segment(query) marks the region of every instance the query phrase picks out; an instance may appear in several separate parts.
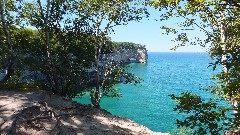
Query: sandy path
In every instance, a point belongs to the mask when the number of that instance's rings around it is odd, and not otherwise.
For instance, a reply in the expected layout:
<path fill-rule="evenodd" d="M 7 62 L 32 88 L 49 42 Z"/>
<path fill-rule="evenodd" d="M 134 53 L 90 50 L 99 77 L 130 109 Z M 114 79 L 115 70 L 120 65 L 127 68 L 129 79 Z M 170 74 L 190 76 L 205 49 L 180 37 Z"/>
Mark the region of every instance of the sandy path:
<path fill-rule="evenodd" d="M 30 135 L 28 134 L 41 135 L 46 135 L 50 134 L 55 135 L 59 134 L 60 135 L 97 135 L 115 135 L 119 134 L 126 135 L 130 134 L 139 135 L 163 135 L 163 133 L 157 133 L 152 131 L 147 128 L 132 121 L 128 119 L 112 115 L 106 111 L 101 109 L 92 108 L 91 106 L 83 105 L 74 102 L 69 99 L 59 96 L 55 95 L 45 92 L 30 92 L 22 93 L 24 92 L 4 91 L 0 91 L 0 134 L 7 134 L 12 135 L 17 134 Z"/>

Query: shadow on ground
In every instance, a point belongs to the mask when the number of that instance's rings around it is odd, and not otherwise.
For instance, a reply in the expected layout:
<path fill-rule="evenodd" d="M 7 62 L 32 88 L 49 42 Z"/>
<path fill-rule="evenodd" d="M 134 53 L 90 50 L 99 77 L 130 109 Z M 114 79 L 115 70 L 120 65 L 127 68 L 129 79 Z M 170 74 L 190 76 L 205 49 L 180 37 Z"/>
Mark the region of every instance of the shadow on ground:
<path fill-rule="evenodd" d="M 128 119 L 112 115 L 108 112 L 102 109 L 94 108 L 88 105 L 81 105 L 69 99 L 46 92 L 42 91 L 38 92 L 30 92 L 22 93 L 24 92 L 4 91 L 0 91 L 0 134 L 7 134 L 12 135 L 19 134 L 28 135 L 32 134 L 37 135 L 50 135 L 48 134 L 57 135 L 76 135 L 74 134 L 83 135 L 116 135 L 120 134 L 124 135 L 135 134 L 162 134 L 160 133 L 153 132 L 145 127 L 134 122 Z"/>

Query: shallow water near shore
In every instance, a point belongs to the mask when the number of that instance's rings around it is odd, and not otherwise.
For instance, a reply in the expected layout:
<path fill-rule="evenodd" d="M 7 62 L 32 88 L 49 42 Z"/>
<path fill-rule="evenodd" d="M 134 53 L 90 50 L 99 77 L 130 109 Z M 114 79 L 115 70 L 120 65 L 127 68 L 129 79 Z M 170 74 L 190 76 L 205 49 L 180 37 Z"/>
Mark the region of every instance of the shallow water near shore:
<path fill-rule="evenodd" d="M 132 72 L 143 79 L 142 86 L 136 86 L 128 84 L 117 84 L 115 87 L 119 89 L 122 93 L 123 97 L 119 99 L 103 98 L 101 102 L 101 107 L 105 109 L 115 115 L 122 116 L 130 119 L 149 128 L 154 131 L 163 132 L 168 132 L 172 131 L 177 128 L 175 124 L 176 119 L 184 116 L 173 111 L 175 105 L 174 101 L 170 99 L 169 94 L 179 94 L 186 91 L 195 93 L 201 95 L 205 99 L 209 99 L 212 95 L 204 91 L 198 89 L 203 88 L 207 86 L 213 82 L 210 78 L 214 73 L 211 67 L 207 67 L 211 61 L 208 53 L 198 53 L 148 53 L 149 56 L 147 64 L 136 63 L 130 64 Z M 81 103 L 90 103 L 89 96 L 85 96 L 81 99 L 74 99 Z"/>

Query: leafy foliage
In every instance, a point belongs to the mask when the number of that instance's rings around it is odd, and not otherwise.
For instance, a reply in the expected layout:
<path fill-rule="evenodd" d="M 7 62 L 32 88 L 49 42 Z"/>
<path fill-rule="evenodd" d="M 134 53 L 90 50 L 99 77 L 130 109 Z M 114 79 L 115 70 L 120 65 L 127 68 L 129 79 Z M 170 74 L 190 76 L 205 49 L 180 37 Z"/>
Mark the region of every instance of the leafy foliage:
<path fill-rule="evenodd" d="M 178 113 L 183 113 L 188 114 L 186 118 L 182 120 L 177 119 L 176 122 L 179 128 L 185 128 L 194 129 L 194 133 L 192 134 L 206 134 L 210 133 L 213 135 L 219 135 L 230 129 L 231 121 L 230 123 L 231 118 L 227 115 L 227 113 L 230 109 L 226 107 L 220 106 L 217 105 L 217 101 L 212 99 L 208 101 L 204 101 L 200 96 L 186 92 L 187 93 L 182 93 L 181 96 L 170 95 L 171 98 L 177 102 L 177 104 L 175 108 L 174 107 L 174 111 L 178 111 Z"/>
<path fill-rule="evenodd" d="M 108 34 L 112 32 L 115 25 L 125 25 L 130 21 L 139 21 L 148 14 L 144 7 L 136 8 L 138 1 L 121 0 L 117 1 L 101 0 L 80 1 L 76 0 L 70 1 L 60 1 L 50 0 L 44 1 L 40 0 L 26 1 L 1 0 L 0 7 L 1 24 L 0 29 L 0 58 L 2 67 L 7 69 L 5 78 L 0 85 L 4 88 L 10 87 L 10 89 L 18 87 L 30 89 L 32 85 L 37 89 L 45 89 L 61 95 L 72 97 L 79 97 L 86 92 L 87 89 L 91 89 L 91 93 L 95 95 L 93 102 L 94 105 L 99 106 L 101 96 L 120 97 L 120 93 L 112 87 L 115 83 L 119 83 L 121 77 L 125 77 L 127 83 L 139 83 L 140 79 L 127 71 L 125 63 L 108 60 L 104 61 L 101 59 L 102 55 L 110 53 L 114 50 L 112 41 L 108 38 Z M 125 46 L 122 44 L 114 46 L 116 47 Z M 93 73 L 90 69 L 94 69 Z M 91 77 L 92 73 L 95 77 Z"/>
<path fill-rule="evenodd" d="M 112 44 L 114 50 L 118 50 L 129 49 L 142 49 L 143 48 L 144 50 L 145 46 L 146 45 L 137 44 L 129 42 L 113 42 L 113 46 Z"/>
<path fill-rule="evenodd" d="M 208 0 L 172 1 L 163 1 L 158 0 L 149 2 L 151 5 L 162 12 L 160 16 L 161 21 L 170 19 L 172 17 L 180 17 L 183 21 L 178 23 L 180 28 L 170 28 L 166 26 L 161 27 L 166 30 L 166 34 L 174 33 L 177 37 L 174 41 L 178 43 L 178 45 L 172 49 L 174 50 L 179 47 L 187 45 L 199 45 L 204 47 L 209 45 L 209 52 L 215 61 L 216 62 L 210 63 L 214 70 L 222 65 L 223 71 L 215 76 L 215 79 L 219 82 L 216 87 L 208 91 L 223 98 L 227 101 L 232 104 L 232 108 L 234 112 L 234 116 L 233 128 L 238 128 L 239 126 L 239 98 L 239 88 L 240 81 L 239 74 L 239 65 L 240 61 L 239 56 L 239 10 L 239 3 L 234 0 L 230 1 L 220 0 L 214 0 L 206 1 Z M 215 113 L 207 108 L 208 103 L 213 110 L 217 109 L 215 102 L 211 100 L 205 103 L 201 101 L 201 97 L 187 93 L 185 93 L 177 99 L 182 102 L 178 102 L 177 109 L 189 110 L 181 112 L 187 113 L 192 110 L 195 115 L 187 118 L 184 124 L 178 121 L 178 125 L 190 127 L 192 128 L 198 126 L 196 133 L 201 129 L 204 133 L 210 132 L 213 134 L 219 134 L 218 130 L 223 129 L 221 126 L 223 126 L 227 129 L 232 124 L 228 124 L 228 126 L 215 124 L 206 123 L 206 121 L 211 121 L 218 118 L 221 119 L 222 115 L 213 114 Z M 202 109 L 202 113 L 207 112 L 207 117 L 203 117 L 204 120 L 196 122 L 196 115 L 200 113 L 192 106 Z M 196 37 L 190 40 L 189 31 L 202 31 L 202 37 Z M 183 99 L 193 103 L 183 102 L 179 99 Z M 208 128 L 200 128 L 199 123 Z M 186 122 L 192 123 L 188 126 Z M 183 108 L 188 107 L 190 108 Z"/>
<path fill-rule="evenodd" d="M 103 47 L 106 47 L 107 39 L 108 34 L 114 32 L 114 27 L 118 25 L 126 25 L 130 21 L 140 21 L 144 17 L 149 15 L 146 8 L 137 8 L 136 5 L 138 2 L 131 0 L 120 0 L 116 1 L 102 0 L 90 0 L 88 1 L 76 1 L 76 5 L 82 5 L 75 8 L 75 11 L 79 17 L 86 16 L 88 17 L 88 21 L 90 25 L 90 30 L 94 37 L 94 57 L 95 77 L 96 83 L 95 88 L 92 88 L 90 92 L 92 104 L 96 107 L 100 107 L 100 100 L 104 92 L 102 91 L 108 90 L 113 91 L 109 87 L 108 83 L 110 82 L 108 75 L 115 71 L 114 70 L 121 68 L 122 63 L 117 63 L 115 61 L 108 60 L 101 66 L 100 61 L 101 52 L 103 52 Z M 115 81 L 115 75 L 112 80 Z M 129 76 L 129 78 L 133 79 L 132 76 Z M 108 70 L 110 67 L 111 71 Z M 116 63 L 113 65 L 112 63 Z M 122 72 L 118 72 L 118 74 Z"/>

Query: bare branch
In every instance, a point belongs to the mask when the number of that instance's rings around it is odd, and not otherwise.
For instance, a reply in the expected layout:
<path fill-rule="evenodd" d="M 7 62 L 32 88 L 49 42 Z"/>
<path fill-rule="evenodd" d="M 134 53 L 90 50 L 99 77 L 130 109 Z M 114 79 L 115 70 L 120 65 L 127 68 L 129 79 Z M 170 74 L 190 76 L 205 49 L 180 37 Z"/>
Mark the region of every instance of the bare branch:
<path fill-rule="evenodd" d="M 43 8 L 40 0 L 38 0 L 37 3 L 39 4 L 40 8 L 40 13 L 42 18 L 44 18 Z"/>

